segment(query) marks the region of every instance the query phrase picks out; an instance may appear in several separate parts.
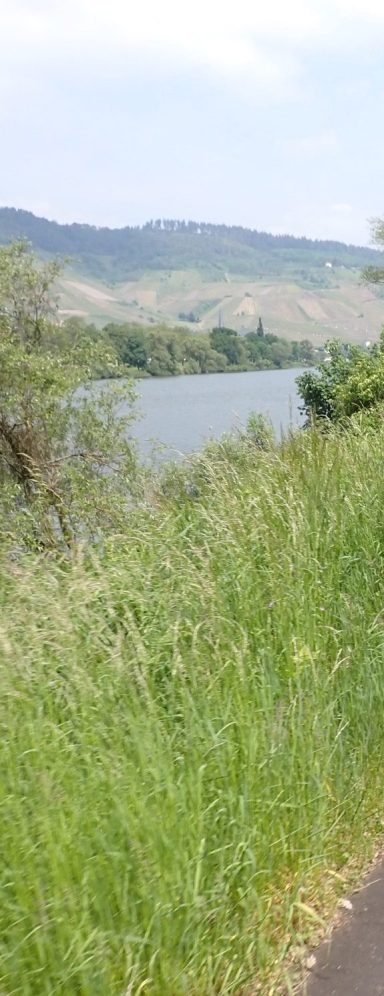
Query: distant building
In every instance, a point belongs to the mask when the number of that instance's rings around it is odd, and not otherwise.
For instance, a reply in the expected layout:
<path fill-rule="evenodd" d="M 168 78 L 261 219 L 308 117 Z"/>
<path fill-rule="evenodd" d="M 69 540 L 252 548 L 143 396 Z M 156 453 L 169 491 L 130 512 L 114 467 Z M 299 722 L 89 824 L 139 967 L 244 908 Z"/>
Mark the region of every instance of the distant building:
<path fill-rule="evenodd" d="M 326 262 L 325 265 L 326 268 L 328 268 L 332 269 L 333 267 L 333 266 L 332 262 Z"/>

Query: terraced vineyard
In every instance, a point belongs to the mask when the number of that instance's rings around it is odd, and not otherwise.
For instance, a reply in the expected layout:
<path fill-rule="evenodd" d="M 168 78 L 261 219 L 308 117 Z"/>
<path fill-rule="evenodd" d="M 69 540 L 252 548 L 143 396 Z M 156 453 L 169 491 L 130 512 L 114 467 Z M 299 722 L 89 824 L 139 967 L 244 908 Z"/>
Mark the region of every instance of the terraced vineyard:
<path fill-rule="evenodd" d="M 63 315 L 79 315 L 100 325 L 108 321 L 137 321 L 175 325 L 178 320 L 204 331 L 221 322 L 243 332 L 252 331 L 261 315 L 266 330 L 291 339 L 307 338 L 317 345 L 334 336 L 360 343 L 377 338 L 383 321 L 384 301 L 377 290 L 362 283 L 361 270 L 381 258 L 376 250 L 331 242 L 320 242 L 286 236 L 276 236 L 243 228 L 175 221 L 151 222 L 140 228 L 102 229 L 80 224 L 64 225 L 38 218 L 28 212 L 4 208 L 0 210 L 0 244 L 16 237 L 26 237 L 43 257 L 58 255 L 67 260 L 64 274 L 58 289 L 59 305 Z"/>

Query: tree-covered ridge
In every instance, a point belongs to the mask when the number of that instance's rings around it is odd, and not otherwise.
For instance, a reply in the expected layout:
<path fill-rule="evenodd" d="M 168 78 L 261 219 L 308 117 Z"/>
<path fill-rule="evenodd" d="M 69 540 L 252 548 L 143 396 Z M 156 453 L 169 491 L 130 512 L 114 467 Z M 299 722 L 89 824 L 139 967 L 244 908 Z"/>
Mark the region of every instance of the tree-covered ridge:
<path fill-rule="evenodd" d="M 101 331 L 76 319 L 70 319 L 63 325 L 63 331 L 70 339 L 72 335 L 105 339 L 107 348 L 113 346 L 119 365 L 117 369 L 121 372 L 125 366 L 143 376 L 173 376 L 185 374 L 199 374 L 280 368 L 312 364 L 314 360 L 314 349 L 308 340 L 290 342 L 270 333 L 265 333 L 261 318 L 255 330 L 242 337 L 232 328 L 218 327 L 207 333 L 192 332 L 181 327 L 169 328 L 165 325 L 145 326 L 133 323 L 108 323 Z"/>
<path fill-rule="evenodd" d="M 227 272 L 261 276 L 295 272 L 303 266 L 322 267 L 328 262 L 335 266 L 358 268 L 377 264 L 378 254 L 375 250 L 348 245 L 333 241 L 320 241 L 286 235 L 277 235 L 237 226 L 171 219 L 152 220 L 141 226 L 128 226 L 118 229 L 80 224 L 62 224 L 38 217 L 27 211 L 3 207 L 0 211 L 0 243 L 6 243 L 15 238 L 26 237 L 37 251 L 52 254 L 70 255 L 80 262 L 84 270 L 101 279 L 122 280 L 146 270 L 198 269 L 220 274 Z"/>

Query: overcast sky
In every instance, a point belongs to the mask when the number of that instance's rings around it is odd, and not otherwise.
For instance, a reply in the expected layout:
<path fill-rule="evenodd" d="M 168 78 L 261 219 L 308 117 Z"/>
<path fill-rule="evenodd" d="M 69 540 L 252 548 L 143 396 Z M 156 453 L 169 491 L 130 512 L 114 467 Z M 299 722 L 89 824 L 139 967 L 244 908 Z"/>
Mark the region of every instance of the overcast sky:
<path fill-rule="evenodd" d="M 384 212 L 384 0 L 188 0 L 0 0 L 0 133 L 3 141 L 0 174 L 0 205 L 22 207 L 58 221 L 83 221 L 98 225 L 123 226 L 162 216 L 240 224 L 266 230 L 369 243 L 369 218 Z"/>

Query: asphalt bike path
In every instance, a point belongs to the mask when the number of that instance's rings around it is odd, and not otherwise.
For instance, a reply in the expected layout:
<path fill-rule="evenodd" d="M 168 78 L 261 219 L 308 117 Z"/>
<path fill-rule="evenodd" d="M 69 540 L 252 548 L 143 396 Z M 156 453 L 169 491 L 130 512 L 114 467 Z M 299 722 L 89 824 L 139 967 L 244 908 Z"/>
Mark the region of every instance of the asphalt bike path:
<path fill-rule="evenodd" d="M 301 991 L 301 996 L 384 996 L 384 860 L 382 857 L 364 881 L 360 889 L 350 896 L 350 900 L 342 901 L 344 908 L 342 923 L 336 927 L 331 936 L 314 952 L 313 963 L 305 984 Z"/>

